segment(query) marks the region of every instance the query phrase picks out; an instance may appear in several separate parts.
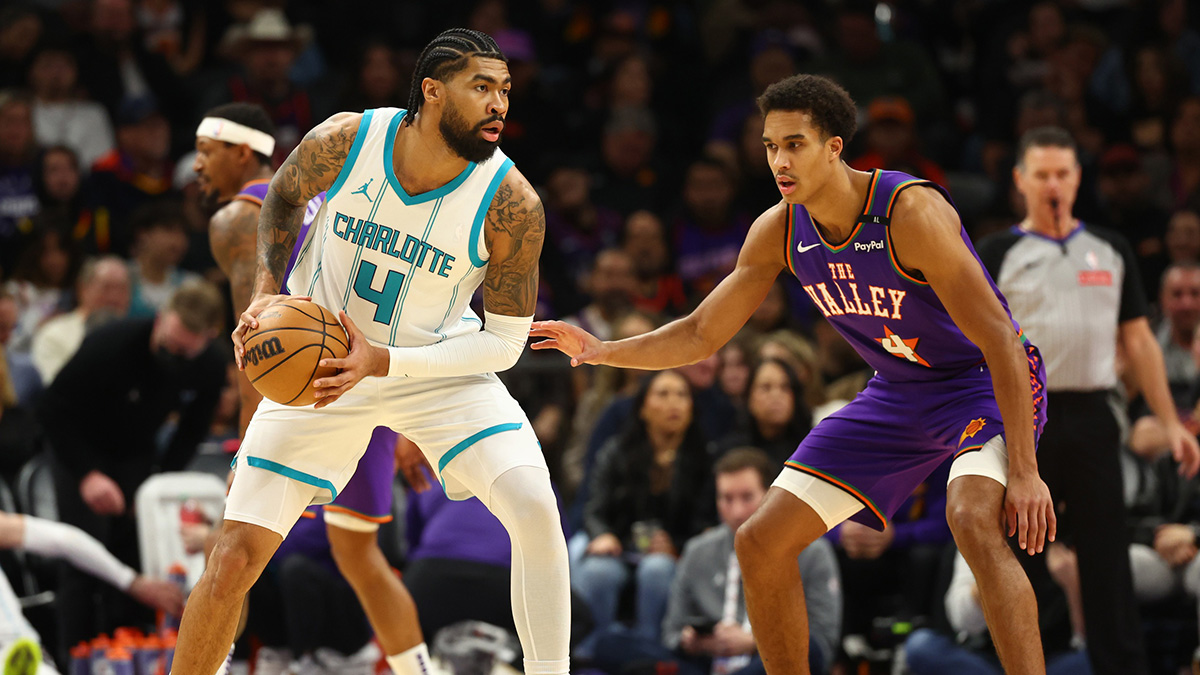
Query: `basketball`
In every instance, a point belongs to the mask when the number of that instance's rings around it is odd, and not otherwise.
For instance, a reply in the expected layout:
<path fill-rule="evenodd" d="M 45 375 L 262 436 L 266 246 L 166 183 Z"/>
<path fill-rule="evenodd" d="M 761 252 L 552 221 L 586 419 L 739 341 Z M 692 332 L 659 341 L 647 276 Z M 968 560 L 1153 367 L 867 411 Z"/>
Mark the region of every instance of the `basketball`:
<path fill-rule="evenodd" d="M 289 299 L 269 306 L 258 315 L 258 328 L 249 330 L 245 336 L 243 361 L 245 374 L 259 393 L 271 400 L 288 406 L 305 406 L 315 404 L 313 380 L 336 374 L 337 368 L 317 366 L 321 358 L 343 358 L 349 353 L 348 335 L 334 314 L 320 305 L 307 300 Z"/>

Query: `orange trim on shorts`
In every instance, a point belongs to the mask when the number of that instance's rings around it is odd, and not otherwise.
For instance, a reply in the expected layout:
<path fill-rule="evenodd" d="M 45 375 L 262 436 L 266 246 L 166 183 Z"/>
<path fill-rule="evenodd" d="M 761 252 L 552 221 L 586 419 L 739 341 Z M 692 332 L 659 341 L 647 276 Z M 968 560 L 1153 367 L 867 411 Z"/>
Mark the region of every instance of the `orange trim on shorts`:
<path fill-rule="evenodd" d="M 859 501 L 878 518 L 885 528 L 888 524 L 888 520 L 869 497 L 844 481 L 811 467 L 802 464 L 793 460 L 786 460 L 785 466 L 828 482 L 848 492 Z"/>
<path fill-rule="evenodd" d="M 333 504 L 328 504 L 323 507 L 327 511 L 331 511 L 348 515 L 373 523 L 385 523 L 393 520 L 393 516 L 390 514 L 383 516 L 372 516 L 361 513 L 348 508 Z"/>
<path fill-rule="evenodd" d="M 983 448 L 983 444 L 979 444 L 963 448 L 954 455 L 954 459 L 956 459 L 968 452 L 980 450 Z"/>
<path fill-rule="evenodd" d="M 301 513 L 302 518 L 312 519 L 316 519 L 316 513 L 306 510 Z"/>

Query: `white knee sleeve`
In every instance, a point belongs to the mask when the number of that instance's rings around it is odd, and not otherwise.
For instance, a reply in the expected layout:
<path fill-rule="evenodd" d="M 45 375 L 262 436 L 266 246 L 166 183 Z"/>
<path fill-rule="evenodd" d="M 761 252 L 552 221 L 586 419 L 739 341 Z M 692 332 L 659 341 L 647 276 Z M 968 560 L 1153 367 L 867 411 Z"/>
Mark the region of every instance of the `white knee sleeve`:
<path fill-rule="evenodd" d="M 557 501 L 550 485 L 548 470 L 538 467 L 520 466 L 509 470 L 496 479 L 491 488 L 489 508 L 509 532 L 512 545 L 512 601 L 515 623 L 525 656 L 525 673 L 532 675 L 567 675 L 569 666 L 570 602 L 568 558 Z"/>

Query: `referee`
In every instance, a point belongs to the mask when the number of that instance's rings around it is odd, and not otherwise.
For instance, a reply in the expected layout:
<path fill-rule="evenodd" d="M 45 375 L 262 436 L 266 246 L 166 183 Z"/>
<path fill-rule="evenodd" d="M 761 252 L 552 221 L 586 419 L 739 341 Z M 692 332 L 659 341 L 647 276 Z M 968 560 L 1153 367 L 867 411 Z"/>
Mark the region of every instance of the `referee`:
<path fill-rule="evenodd" d="M 1147 669 L 1131 579 L 1119 457 L 1120 430 L 1112 404 L 1117 379 L 1115 362 L 1118 343 L 1154 414 L 1165 425 L 1172 452 L 1192 476 L 1200 465 L 1200 450 L 1195 439 L 1179 422 L 1166 380 L 1163 354 L 1147 320 L 1147 305 L 1131 248 L 1119 234 L 1085 224 L 1070 216 L 1081 176 L 1074 140 L 1065 130 L 1046 126 L 1026 132 L 1018 145 L 1014 182 L 1026 201 L 1027 218 L 1009 230 L 984 239 L 977 248 L 981 259 L 1007 300 L 1014 317 L 1043 355 L 1047 374 L 1048 422 L 1039 444 L 1038 461 L 1041 473 L 1060 509 L 1059 539 L 1077 552 L 1087 647 L 1093 670 L 1099 675 L 1145 675 Z M 1048 575 L 1043 554 L 1030 559 L 1020 555 L 1031 578 Z"/>

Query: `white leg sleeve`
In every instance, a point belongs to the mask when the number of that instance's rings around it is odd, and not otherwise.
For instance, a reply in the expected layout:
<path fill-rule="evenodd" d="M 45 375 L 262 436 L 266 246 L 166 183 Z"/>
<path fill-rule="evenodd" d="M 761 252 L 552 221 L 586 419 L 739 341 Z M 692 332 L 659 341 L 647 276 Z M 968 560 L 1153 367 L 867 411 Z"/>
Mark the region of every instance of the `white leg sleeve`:
<path fill-rule="evenodd" d="M 137 572 L 117 559 L 96 539 L 74 526 L 30 516 L 24 516 L 24 549 L 38 555 L 65 560 L 77 568 L 106 582 L 123 591 L 127 591 L 137 576 Z"/>
<path fill-rule="evenodd" d="M 568 555 L 556 499 L 550 484 L 548 470 L 539 467 L 519 466 L 504 472 L 492 485 L 488 507 L 508 531 L 512 545 L 512 579 L 511 594 L 515 624 L 524 653 L 524 672 L 528 675 L 567 675 L 569 668 L 570 600 Z"/>

